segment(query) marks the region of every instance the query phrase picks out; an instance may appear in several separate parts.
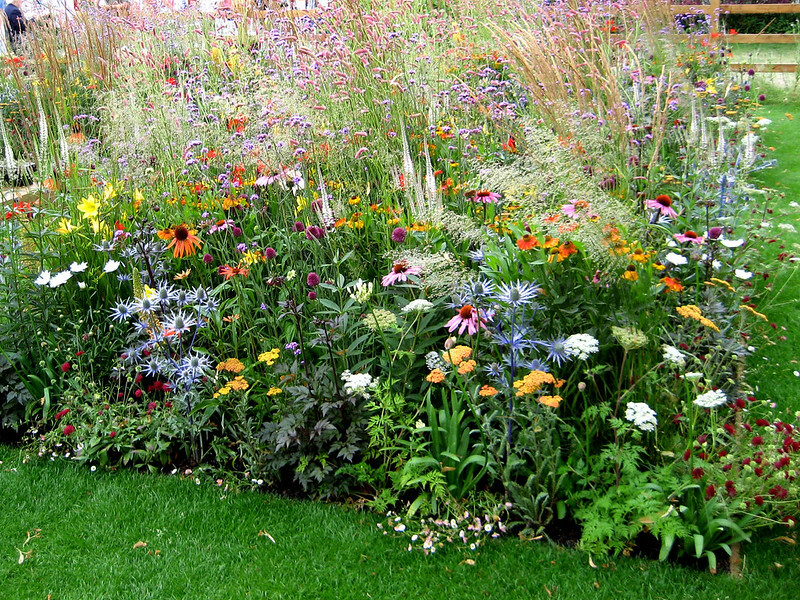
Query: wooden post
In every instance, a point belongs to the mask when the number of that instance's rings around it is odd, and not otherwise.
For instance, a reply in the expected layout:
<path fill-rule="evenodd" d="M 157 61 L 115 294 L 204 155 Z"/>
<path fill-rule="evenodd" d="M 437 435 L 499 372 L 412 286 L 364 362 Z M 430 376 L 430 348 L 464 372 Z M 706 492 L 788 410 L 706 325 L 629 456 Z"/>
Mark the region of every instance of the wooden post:
<path fill-rule="evenodd" d="M 720 0 L 710 0 L 711 31 L 712 34 L 718 34 L 720 30 Z"/>

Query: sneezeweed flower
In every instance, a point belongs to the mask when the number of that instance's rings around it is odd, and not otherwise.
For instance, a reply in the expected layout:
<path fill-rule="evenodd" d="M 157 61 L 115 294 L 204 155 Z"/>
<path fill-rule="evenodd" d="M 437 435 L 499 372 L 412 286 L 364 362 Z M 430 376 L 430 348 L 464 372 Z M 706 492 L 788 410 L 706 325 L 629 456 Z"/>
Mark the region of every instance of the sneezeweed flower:
<path fill-rule="evenodd" d="M 224 276 L 226 280 L 230 279 L 238 275 L 245 277 L 249 276 L 249 269 L 241 265 L 235 266 L 226 265 L 219 266 L 218 270 L 218 274 Z"/>
<path fill-rule="evenodd" d="M 407 235 L 405 228 L 401 227 L 397 227 L 392 231 L 391 236 L 392 241 L 396 243 L 402 244 L 405 240 Z"/>
<path fill-rule="evenodd" d="M 727 398 L 725 394 L 718 390 L 711 390 L 700 395 L 694 400 L 694 404 L 703 408 L 715 408 L 724 404 L 727 402 Z"/>
<path fill-rule="evenodd" d="M 705 238 L 699 235 L 692 230 L 688 230 L 681 234 L 673 234 L 673 236 L 678 242 L 683 243 L 692 243 L 697 245 L 701 245 L 705 242 Z"/>
<path fill-rule="evenodd" d="M 407 262 L 402 260 L 394 263 L 391 271 L 382 278 L 382 284 L 385 288 L 399 282 L 407 282 L 410 275 L 419 276 L 422 270 L 420 266 L 409 266 Z"/>
<path fill-rule="evenodd" d="M 167 249 L 174 248 L 173 252 L 174 258 L 182 258 L 185 256 L 192 256 L 196 251 L 202 245 L 202 241 L 196 236 L 196 230 L 190 230 L 186 224 L 182 224 L 171 228 L 164 229 L 157 232 L 158 237 L 163 240 L 170 240 Z"/>
<path fill-rule="evenodd" d="M 530 234 L 526 233 L 521 238 L 517 240 L 517 246 L 522 250 L 529 250 L 539 246 L 540 244 L 539 240 L 534 236 Z"/>
<path fill-rule="evenodd" d="M 660 280 L 665 286 L 665 293 L 670 291 L 675 292 L 681 292 L 684 288 L 679 279 L 671 277 L 665 277 Z"/>
<path fill-rule="evenodd" d="M 650 432 L 654 431 L 657 424 L 657 418 L 656 413 L 647 403 L 637 402 L 629 402 L 627 406 L 625 417 L 627 421 L 632 422 L 640 431 Z"/>
<path fill-rule="evenodd" d="M 674 218 L 677 217 L 677 213 L 673 207 L 671 198 L 665 194 L 661 194 L 654 199 L 645 201 L 645 206 L 650 209 L 657 211 L 662 216 Z"/>
<path fill-rule="evenodd" d="M 636 270 L 636 266 L 632 264 L 627 266 L 625 271 L 623 272 L 622 277 L 623 279 L 634 282 L 639 280 L 639 276 Z"/>
<path fill-rule="evenodd" d="M 485 319 L 479 314 L 480 310 L 468 304 L 460 309 L 455 316 L 450 319 L 445 326 L 452 332 L 458 329 L 458 334 L 462 335 L 466 329 L 469 336 L 477 333 L 482 326 L 486 330 Z"/>

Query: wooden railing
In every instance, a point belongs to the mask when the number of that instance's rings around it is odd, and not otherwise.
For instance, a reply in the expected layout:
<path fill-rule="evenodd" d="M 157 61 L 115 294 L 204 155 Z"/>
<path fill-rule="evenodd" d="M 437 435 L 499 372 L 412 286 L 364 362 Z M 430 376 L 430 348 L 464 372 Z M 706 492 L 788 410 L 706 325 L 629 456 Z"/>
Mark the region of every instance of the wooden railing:
<path fill-rule="evenodd" d="M 800 43 L 800 35 L 790 34 L 731 34 L 721 31 L 720 24 L 720 17 L 726 14 L 800 14 L 800 4 L 723 4 L 718 0 L 711 0 L 709 5 L 670 5 L 671 12 L 675 15 L 705 14 L 709 17 L 711 37 L 725 35 L 725 42 L 729 44 L 745 43 L 760 44 L 779 44 Z M 797 65 L 786 63 L 767 64 L 763 63 L 755 64 L 733 64 L 732 68 L 749 68 L 755 71 L 768 72 L 796 72 Z"/>

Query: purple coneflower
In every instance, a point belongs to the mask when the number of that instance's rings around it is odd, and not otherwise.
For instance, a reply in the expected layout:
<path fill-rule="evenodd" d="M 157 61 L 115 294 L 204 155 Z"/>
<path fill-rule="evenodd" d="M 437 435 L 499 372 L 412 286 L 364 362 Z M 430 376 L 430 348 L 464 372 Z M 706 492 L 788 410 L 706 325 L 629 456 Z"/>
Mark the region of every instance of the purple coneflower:
<path fill-rule="evenodd" d="M 409 274 L 419 276 L 421 273 L 421 267 L 415 266 L 409 266 L 407 262 L 403 261 L 399 261 L 394 263 L 390 272 L 382 278 L 382 284 L 385 288 L 399 282 L 407 282 Z"/>
<path fill-rule="evenodd" d="M 471 305 L 467 304 L 460 309 L 455 316 L 450 319 L 447 323 L 448 331 L 452 332 L 458 329 L 459 336 L 466 330 L 469 335 L 473 335 L 478 333 L 480 327 L 487 328 L 479 314 L 479 310 Z"/>
<path fill-rule="evenodd" d="M 682 243 L 693 243 L 699 245 L 704 244 L 705 238 L 690 230 L 688 230 L 682 234 L 674 234 L 673 237 L 678 241 Z"/>
<path fill-rule="evenodd" d="M 501 197 L 501 195 L 495 192 L 492 192 L 488 190 L 483 189 L 477 191 L 466 194 L 467 199 L 477 203 L 481 203 L 485 204 L 490 203 L 495 203 L 499 201 Z"/>
<path fill-rule="evenodd" d="M 661 194 L 654 199 L 645 201 L 645 206 L 650 209 L 659 211 L 662 216 L 673 217 L 671 218 L 677 217 L 677 213 L 673 207 L 671 198 L 665 194 Z"/>

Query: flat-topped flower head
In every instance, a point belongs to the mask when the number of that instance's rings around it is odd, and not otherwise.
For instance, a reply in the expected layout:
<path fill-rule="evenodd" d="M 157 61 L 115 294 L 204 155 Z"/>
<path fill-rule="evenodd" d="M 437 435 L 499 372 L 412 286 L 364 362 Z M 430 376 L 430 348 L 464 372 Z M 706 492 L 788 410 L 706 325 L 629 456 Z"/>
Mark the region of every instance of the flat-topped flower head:
<path fill-rule="evenodd" d="M 390 272 L 382 278 L 382 284 L 384 288 L 399 282 L 407 282 L 409 275 L 419 276 L 421 273 L 421 267 L 417 266 L 411 266 L 405 261 L 398 261 L 394 263 Z"/>

